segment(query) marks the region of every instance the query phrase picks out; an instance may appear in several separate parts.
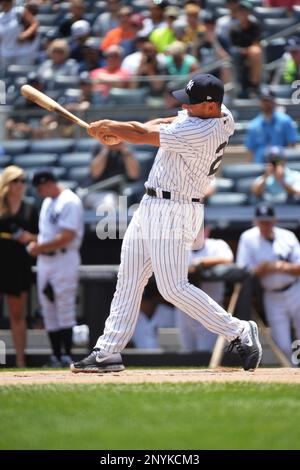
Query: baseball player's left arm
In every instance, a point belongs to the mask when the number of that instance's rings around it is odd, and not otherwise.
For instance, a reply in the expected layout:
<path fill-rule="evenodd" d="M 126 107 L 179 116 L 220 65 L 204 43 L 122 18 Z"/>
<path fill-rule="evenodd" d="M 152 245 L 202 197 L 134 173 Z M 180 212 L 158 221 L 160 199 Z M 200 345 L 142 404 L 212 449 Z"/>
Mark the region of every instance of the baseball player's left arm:
<path fill-rule="evenodd" d="M 90 124 L 88 131 L 90 136 L 100 140 L 107 135 L 115 136 L 130 143 L 140 143 L 153 145 L 159 147 L 160 145 L 160 124 L 152 123 L 151 121 L 147 123 L 142 123 L 134 121 L 127 122 L 123 122 L 108 120 L 101 120 Z"/>
<path fill-rule="evenodd" d="M 54 239 L 44 243 L 40 244 L 36 242 L 29 243 L 27 250 L 31 256 L 37 256 L 44 253 L 55 251 L 59 249 L 64 248 L 75 238 L 76 232 L 68 229 L 64 229 L 63 231 L 56 235 Z"/>

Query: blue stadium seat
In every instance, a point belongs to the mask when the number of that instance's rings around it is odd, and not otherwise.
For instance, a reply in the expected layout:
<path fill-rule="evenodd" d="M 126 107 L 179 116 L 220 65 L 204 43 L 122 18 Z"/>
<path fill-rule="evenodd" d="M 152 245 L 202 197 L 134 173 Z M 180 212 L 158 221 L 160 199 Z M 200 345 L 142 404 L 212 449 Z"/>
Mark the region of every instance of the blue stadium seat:
<path fill-rule="evenodd" d="M 134 152 L 140 151 L 143 152 L 145 151 L 150 152 L 155 156 L 158 150 L 158 147 L 148 144 L 128 144 L 129 146 L 132 150 Z"/>
<path fill-rule="evenodd" d="M 252 177 L 247 178 L 242 178 L 237 180 L 235 184 L 235 190 L 240 193 L 244 193 L 248 195 L 250 195 L 252 186 L 256 178 L 254 177 Z"/>
<path fill-rule="evenodd" d="M 26 65 L 17 65 L 13 64 L 13 65 L 8 66 L 7 71 L 7 76 L 13 79 L 15 79 L 18 77 L 26 77 L 32 70 L 32 66 Z"/>
<path fill-rule="evenodd" d="M 69 190 L 75 191 L 78 186 L 78 183 L 75 181 L 67 180 L 63 180 L 59 179 L 59 183 L 66 188 L 71 189 Z"/>
<path fill-rule="evenodd" d="M 95 139 L 87 138 L 82 138 L 84 139 L 79 139 L 75 141 L 74 146 L 74 151 L 79 152 L 90 152 L 92 153 L 96 147 L 97 148 L 100 144 L 101 147 L 101 143 L 99 142 Z"/>
<path fill-rule="evenodd" d="M 74 181 L 75 181 L 80 184 L 84 182 L 89 176 L 90 175 L 90 171 L 88 167 L 82 167 L 84 166 L 80 167 L 70 168 L 68 172 L 68 179 Z"/>
<path fill-rule="evenodd" d="M 36 16 L 36 17 L 39 22 L 40 26 L 53 26 L 57 25 L 58 20 L 60 19 L 61 15 L 60 13 L 38 13 Z"/>
<path fill-rule="evenodd" d="M 65 168 L 77 167 L 81 167 L 84 166 L 89 168 L 92 158 L 91 153 L 89 152 L 72 152 L 74 153 L 70 153 L 62 154 L 59 159 L 59 165 Z"/>
<path fill-rule="evenodd" d="M 0 168 L 3 168 L 11 164 L 12 160 L 12 157 L 9 155 L 0 155 Z"/>
<path fill-rule="evenodd" d="M 243 205 L 247 204 L 248 200 L 248 198 L 246 194 L 233 192 L 224 193 L 216 194 L 213 195 L 208 198 L 208 203 L 209 205 L 220 206 L 236 206 Z"/>
<path fill-rule="evenodd" d="M 292 94 L 294 91 L 293 87 L 292 89 L 291 86 L 292 85 L 283 84 L 279 84 L 277 85 L 271 85 L 270 88 L 277 98 L 281 98 L 290 99 Z"/>
<path fill-rule="evenodd" d="M 222 176 L 225 178 L 229 178 L 235 181 L 241 178 L 245 178 L 256 177 L 260 175 L 264 172 L 264 164 L 254 163 L 250 163 L 248 164 L 230 164 L 223 167 L 222 172 Z"/>
<path fill-rule="evenodd" d="M 261 21 L 262 25 L 263 38 L 265 38 L 274 34 L 278 33 L 287 28 L 295 24 L 295 18 L 293 17 L 290 17 L 286 18 L 268 18 Z"/>
<path fill-rule="evenodd" d="M 80 84 L 80 81 L 79 76 L 71 76 L 59 75 L 61 76 L 57 76 L 54 80 L 54 88 L 57 90 L 65 90 L 69 88 L 78 88 Z"/>
<path fill-rule="evenodd" d="M 47 167 L 56 165 L 58 157 L 58 155 L 54 154 L 48 154 L 44 153 L 44 154 L 40 153 L 42 154 L 25 154 L 14 157 L 13 163 L 23 168 L 38 167 Z"/>
<path fill-rule="evenodd" d="M 148 90 L 145 88 L 128 89 L 120 88 L 111 88 L 107 102 L 107 105 L 125 106 L 139 106 L 146 103 L 146 99 L 149 94 Z"/>
<path fill-rule="evenodd" d="M 143 182 L 139 181 L 139 182 L 132 183 L 127 185 L 124 189 L 122 193 L 122 195 L 128 197 L 127 202 L 128 206 L 132 205 L 133 204 L 139 203 L 141 199 L 145 193 L 145 187 Z"/>
<path fill-rule="evenodd" d="M 226 178 L 222 178 L 219 177 L 215 178 L 214 182 L 216 193 L 232 192 L 234 187 L 234 183 L 232 179 Z"/>
<path fill-rule="evenodd" d="M 290 163 L 299 162 L 300 162 L 300 149 L 298 148 L 285 148 L 284 152 L 286 161 L 287 161 L 289 166 L 290 166 Z"/>
<path fill-rule="evenodd" d="M 293 170 L 298 171 L 300 172 L 300 162 L 292 162 L 294 163 L 290 163 L 289 162 L 288 167 Z"/>
<path fill-rule="evenodd" d="M 74 139 L 57 139 L 53 138 L 53 139 L 34 140 L 30 142 L 30 152 L 33 153 L 43 153 L 43 152 L 59 154 L 70 152 L 73 150 L 74 144 Z"/>
<path fill-rule="evenodd" d="M 257 18 L 261 19 L 270 18 L 286 18 L 288 10 L 284 7 L 255 7 L 254 10 L 254 14 Z"/>
<path fill-rule="evenodd" d="M 0 139 L 0 144 L 4 149 L 5 153 L 12 156 L 17 156 L 15 155 L 26 153 L 24 152 L 28 151 L 30 142 L 27 140 L 7 140 L 1 141 Z"/>

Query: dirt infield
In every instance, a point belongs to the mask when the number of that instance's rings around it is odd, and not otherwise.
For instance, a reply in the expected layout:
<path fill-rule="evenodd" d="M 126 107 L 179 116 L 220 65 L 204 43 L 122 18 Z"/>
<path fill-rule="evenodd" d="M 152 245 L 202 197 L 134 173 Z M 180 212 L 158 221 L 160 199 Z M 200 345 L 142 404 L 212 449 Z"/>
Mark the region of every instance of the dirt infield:
<path fill-rule="evenodd" d="M 252 383 L 287 383 L 300 384 L 300 370 L 291 368 L 260 368 L 253 373 L 249 372 L 245 372 L 240 369 L 221 368 L 216 370 L 198 369 L 156 369 L 126 370 L 122 372 L 101 374 L 97 373 L 91 374 L 73 374 L 68 371 L 48 371 L 0 372 L 0 386 L 9 385 L 25 385 L 60 384 L 78 384 L 93 383 L 98 384 L 115 383 L 119 384 L 154 383 L 173 383 L 188 382 L 211 383 L 216 382 L 221 383 L 234 382 L 238 381 Z"/>

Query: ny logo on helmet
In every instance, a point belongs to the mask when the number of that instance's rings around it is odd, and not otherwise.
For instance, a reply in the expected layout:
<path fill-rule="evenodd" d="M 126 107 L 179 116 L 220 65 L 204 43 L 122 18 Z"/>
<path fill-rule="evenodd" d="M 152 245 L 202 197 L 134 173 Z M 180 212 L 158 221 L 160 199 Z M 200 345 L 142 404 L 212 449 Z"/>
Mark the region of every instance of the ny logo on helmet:
<path fill-rule="evenodd" d="M 192 80 L 190 80 L 187 85 L 186 87 L 187 88 L 185 89 L 190 91 L 192 88 L 194 84 L 194 81 Z"/>

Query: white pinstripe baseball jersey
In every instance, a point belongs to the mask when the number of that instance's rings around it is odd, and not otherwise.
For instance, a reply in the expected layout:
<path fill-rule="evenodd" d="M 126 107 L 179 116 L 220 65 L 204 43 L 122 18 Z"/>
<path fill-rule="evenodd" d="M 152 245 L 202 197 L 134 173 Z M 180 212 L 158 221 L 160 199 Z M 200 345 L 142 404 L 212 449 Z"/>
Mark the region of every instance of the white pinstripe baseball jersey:
<path fill-rule="evenodd" d="M 191 198 L 203 197 L 206 189 L 217 171 L 223 154 L 223 150 L 234 131 L 234 122 L 231 112 L 222 104 L 222 118 L 203 119 L 189 116 L 186 110 L 179 111 L 178 116 L 171 124 L 161 124 L 160 129 L 160 146 L 148 179 L 144 186 L 167 191 Z"/>

